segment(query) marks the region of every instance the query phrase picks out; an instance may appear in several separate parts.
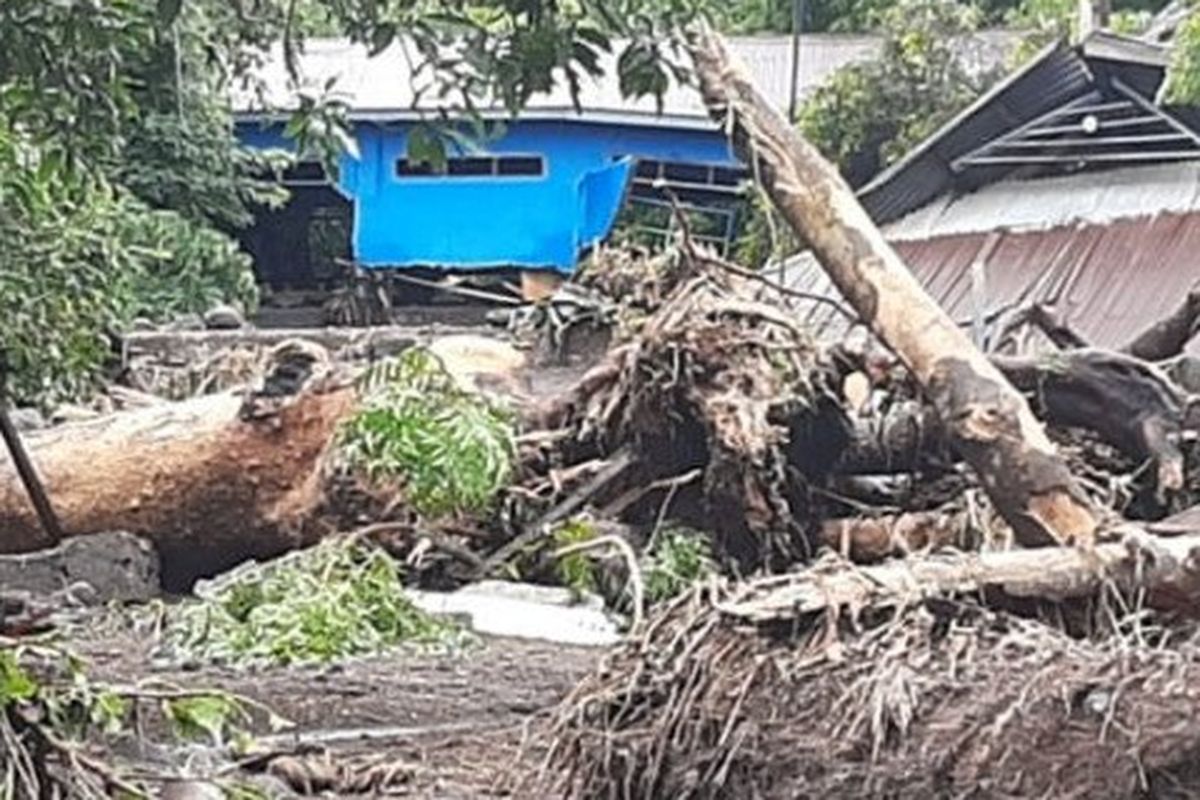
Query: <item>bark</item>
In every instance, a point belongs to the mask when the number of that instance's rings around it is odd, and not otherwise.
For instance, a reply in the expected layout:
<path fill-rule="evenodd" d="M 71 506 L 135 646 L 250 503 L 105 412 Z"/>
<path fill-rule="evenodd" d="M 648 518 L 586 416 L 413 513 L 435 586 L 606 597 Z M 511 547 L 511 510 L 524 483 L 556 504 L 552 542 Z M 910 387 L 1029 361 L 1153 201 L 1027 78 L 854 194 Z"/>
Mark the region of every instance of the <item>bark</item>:
<path fill-rule="evenodd" d="M 783 216 L 811 247 L 835 285 L 877 336 L 902 358 L 933 403 L 958 450 L 979 475 L 984 488 L 1024 545 L 1093 541 L 1099 523 L 1098 513 L 1081 491 L 1026 402 L 942 309 L 931 299 L 872 222 L 836 169 L 786 123 L 752 84 L 744 67 L 733 63 L 721 38 L 705 27 L 693 42 L 692 51 L 705 100 L 714 116 L 732 131 L 735 146 L 755 167 L 754 172 Z"/>
<path fill-rule="evenodd" d="M 1184 422 L 1185 398 L 1165 373 L 1152 365 L 1133 357 L 1105 350 L 1084 349 L 1042 357 L 993 356 L 992 360 L 1014 385 L 1031 394 L 1044 411 L 1043 417 L 1055 425 L 1087 428 L 1098 433 L 1107 441 L 1132 458 L 1153 463 L 1159 492 L 1173 492 L 1184 488 L 1184 457 L 1176 442 Z"/>
<path fill-rule="evenodd" d="M 822 542 L 855 562 L 877 561 L 890 556 L 907 555 L 919 550 L 955 546 L 962 547 L 970 534 L 970 524 L 966 514 L 941 511 L 929 511 L 872 517 L 831 519 L 822 523 L 820 533 Z"/>
<path fill-rule="evenodd" d="M 894 604 L 903 605 L 918 599 L 999 589 L 1010 595 L 1056 601 L 1092 595 L 1110 582 L 1125 590 L 1146 589 L 1149 604 L 1157 608 L 1195 614 L 1200 604 L 1200 533 L 1164 538 L 1135 532 L 1125 542 L 1097 545 L 1090 551 L 1067 547 L 971 554 L 917 556 L 853 570 L 840 570 L 831 573 L 815 568 L 798 574 L 786 585 L 763 594 L 723 605 L 723 612 L 757 622 L 794 619 L 797 615 L 844 607 L 855 608 Z"/>
<path fill-rule="evenodd" d="M 1159 361 L 1179 355 L 1195 335 L 1200 324 L 1200 290 L 1192 290 L 1185 298 L 1176 311 L 1166 318 L 1152 325 L 1141 333 L 1131 342 L 1122 348 L 1123 352 L 1135 357 L 1150 361 Z"/>
<path fill-rule="evenodd" d="M 161 555 L 163 584 L 170 589 L 184 588 L 197 576 L 214 573 L 248 558 L 273 556 L 307 539 L 303 524 L 322 499 L 321 473 L 325 454 L 340 419 L 353 407 L 353 392 L 280 363 L 268 375 L 260 392 L 245 396 L 232 392 L 147 407 L 27 435 L 25 441 L 68 537 L 121 529 L 153 541 Z M 28 552 L 49 545 L 10 462 L 0 462 L 0 553 Z"/>

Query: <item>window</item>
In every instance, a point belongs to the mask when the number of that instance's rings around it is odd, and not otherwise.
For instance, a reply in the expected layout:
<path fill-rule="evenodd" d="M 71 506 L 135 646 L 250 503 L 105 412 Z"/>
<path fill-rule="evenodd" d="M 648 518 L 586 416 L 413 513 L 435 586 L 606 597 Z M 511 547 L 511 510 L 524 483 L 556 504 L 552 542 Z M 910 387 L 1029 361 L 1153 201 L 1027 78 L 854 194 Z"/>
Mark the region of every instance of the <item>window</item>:
<path fill-rule="evenodd" d="M 540 156 L 492 156 L 473 157 L 448 158 L 444 170 L 436 170 L 428 163 L 417 164 L 406 158 L 398 159 L 396 163 L 396 175 L 401 178 L 438 176 L 451 177 L 542 177 L 545 173 L 545 160 Z"/>
<path fill-rule="evenodd" d="M 497 174 L 504 176 L 541 176 L 544 171 L 543 160 L 539 157 L 505 157 L 497 160 Z"/>
<path fill-rule="evenodd" d="M 323 165 L 316 161 L 301 161 L 284 170 L 282 177 L 284 184 L 290 186 L 323 186 L 329 183 L 330 179 Z"/>

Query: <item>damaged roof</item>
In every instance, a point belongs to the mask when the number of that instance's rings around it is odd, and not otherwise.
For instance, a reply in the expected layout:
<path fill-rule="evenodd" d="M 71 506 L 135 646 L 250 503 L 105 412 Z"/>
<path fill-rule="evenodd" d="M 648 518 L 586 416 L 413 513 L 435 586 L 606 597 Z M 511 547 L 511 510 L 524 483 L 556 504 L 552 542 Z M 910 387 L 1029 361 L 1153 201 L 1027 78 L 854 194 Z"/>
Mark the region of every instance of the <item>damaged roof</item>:
<path fill-rule="evenodd" d="M 1066 225 L 1043 230 L 1012 231 L 1008 230 L 981 231 L 892 243 L 929 294 L 958 322 L 967 327 L 980 311 L 993 326 L 1004 313 L 1039 303 L 1049 304 L 1093 346 L 1115 348 L 1125 345 L 1150 324 L 1172 313 L 1186 294 L 1200 283 L 1197 255 L 1200 251 L 1200 213 L 1168 213 L 1090 224 Z M 841 297 L 809 253 L 788 260 L 783 280 L 794 289 L 830 298 Z M 828 303 L 804 301 L 799 306 L 806 322 L 824 336 L 841 336 L 849 326 L 843 315 Z M 978 262 L 985 278 L 979 292 L 972 288 L 972 266 Z"/>
<path fill-rule="evenodd" d="M 1016 173 L 1025 178 L 1104 163 L 1109 165 L 1127 161 L 1200 157 L 1200 138 L 1185 114 L 1155 105 L 1153 99 L 1163 79 L 1168 61 L 1167 48 L 1155 43 L 1098 31 L 1076 48 L 1058 41 L 992 88 L 907 155 L 866 185 L 859 193 L 864 205 L 879 224 L 893 221 L 947 194 L 962 195 Z M 1012 148 L 1026 147 L 1024 159 L 1017 158 Z M 990 145 L 1007 157 L 987 152 Z M 1043 147 L 1044 156 L 1027 148 Z M 1143 118 L 1145 128 L 1131 127 Z M 1153 146 L 1144 147 L 1134 139 L 1144 140 Z"/>

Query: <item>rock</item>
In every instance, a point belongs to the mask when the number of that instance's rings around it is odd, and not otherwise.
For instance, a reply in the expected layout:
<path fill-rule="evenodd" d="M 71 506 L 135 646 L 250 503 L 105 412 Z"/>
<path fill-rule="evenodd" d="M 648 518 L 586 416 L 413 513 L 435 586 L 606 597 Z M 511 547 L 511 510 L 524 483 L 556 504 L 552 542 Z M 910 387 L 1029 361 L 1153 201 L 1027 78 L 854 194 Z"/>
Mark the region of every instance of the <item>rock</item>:
<path fill-rule="evenodd" d="M 55 408 L 51 415 L 51 422 L 55 424 L 62 424 L 89 421 L 102 415 L 94 409 L 75 404 L 64 404 Z"/>
<path fill-rule="evenodd" d="M 139 317 L 134 319 L 130 325 L 129 330 L 134 331 L 148 332 L 157 330 L 158 328 L 157 324 L 152 320 L 144 317 Z"/>
<path fill-rule="evenodd" d="M 164 800 L 225 800 L 228 796 L 220 786 L 212 782 L 196 780 L 180 780 L 170 782 L 164 785 L 159 796 Z"/>
<path fill-rule="evenodd" d="M 428 350 L 439 359 L 447 371 L 465 391 L 483 390 L 519 398 L 526 394 L 529 388 L 522 372 L 527 363 L 526 355 L 507 342 L 480 335 L 463 334 L 439 337 L 429 344 Z"/>
<path fill-rule="evenodd" d="M 603 601 L 594 595 L 587 596 L 581 601 L 563 588 L 490 580 L 469 585 L 451 593 L 410 591 L 414 604 L 428 613 L 463 617 L 474 631 L 487 635 L 533 639 L 564 644 L 605 647 L 617 643 L 621 637 L 616 623 L 605 611 Z"/>
<path fill-rule="evenodd" d="M 221 304 L 210 309 L 203 317 L 203 324 L 205 328 L 212 330 L 233 330 L 245 327 L 246 323 L 244 315 L 236 308 L 227 304 Z"/>
<path fill-rule="evenodd" d="M 189 313 L 178 316 L 165 326 L 165 329 L 171 331 L 198 331 L 206 329 L 204 318 L 197 314 Z"/>
<path fill-rule="evenodd" d="M 125 532 L 110 532 L 70 538 L 55 548 L 16 555 L 0 555 L 0 586 L 7 591 L 27 592 L 34 595 L 67 597 L 74 602 L 141 601 L 152 599 L 160 594 L 158 553 L 148 541 Z"/>
<path fill-rule="evenodd" d="M 14 426 L 18 431 L 22 432 L 38 430 L 47 427 L 48 422 L 38 409 L 30 407 L 13 408 L 9 413 L 10 418 Z"/>

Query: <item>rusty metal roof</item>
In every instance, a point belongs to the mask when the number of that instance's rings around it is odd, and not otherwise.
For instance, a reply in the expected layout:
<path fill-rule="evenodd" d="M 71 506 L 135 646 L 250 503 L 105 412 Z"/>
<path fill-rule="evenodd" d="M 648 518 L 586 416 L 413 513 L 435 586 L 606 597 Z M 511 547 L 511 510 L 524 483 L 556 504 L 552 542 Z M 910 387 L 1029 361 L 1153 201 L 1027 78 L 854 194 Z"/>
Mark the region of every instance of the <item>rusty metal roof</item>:
<path fill-rule="evenodd" d="M 976 313 L 971 284 L 971 265 L 978 259 L 983 260 L 985 279 L 983 310 L 988 318 L 1037 301 L 1052 304 L 1067 322 L 1095 346 L 1115 348 L 1124 345 L 1145 328 L 1174 310 L 1188 291 L 1200 284 L 1200 212 L 1128 218 L 1103 224 L 1087 224 L 1021 232 L 996 231 L 942 236 L 893 244 L 930 294 L 957 320 L 967 326 Z M 810 254 L 789 260 L 785 281 L 793 288 L 830 297 L 839 297 Z M 842 334 L 848 326 L 834 308 L 822 303 L 802 302 L 799 309 L 809 323 L 828 337 Z"/>

